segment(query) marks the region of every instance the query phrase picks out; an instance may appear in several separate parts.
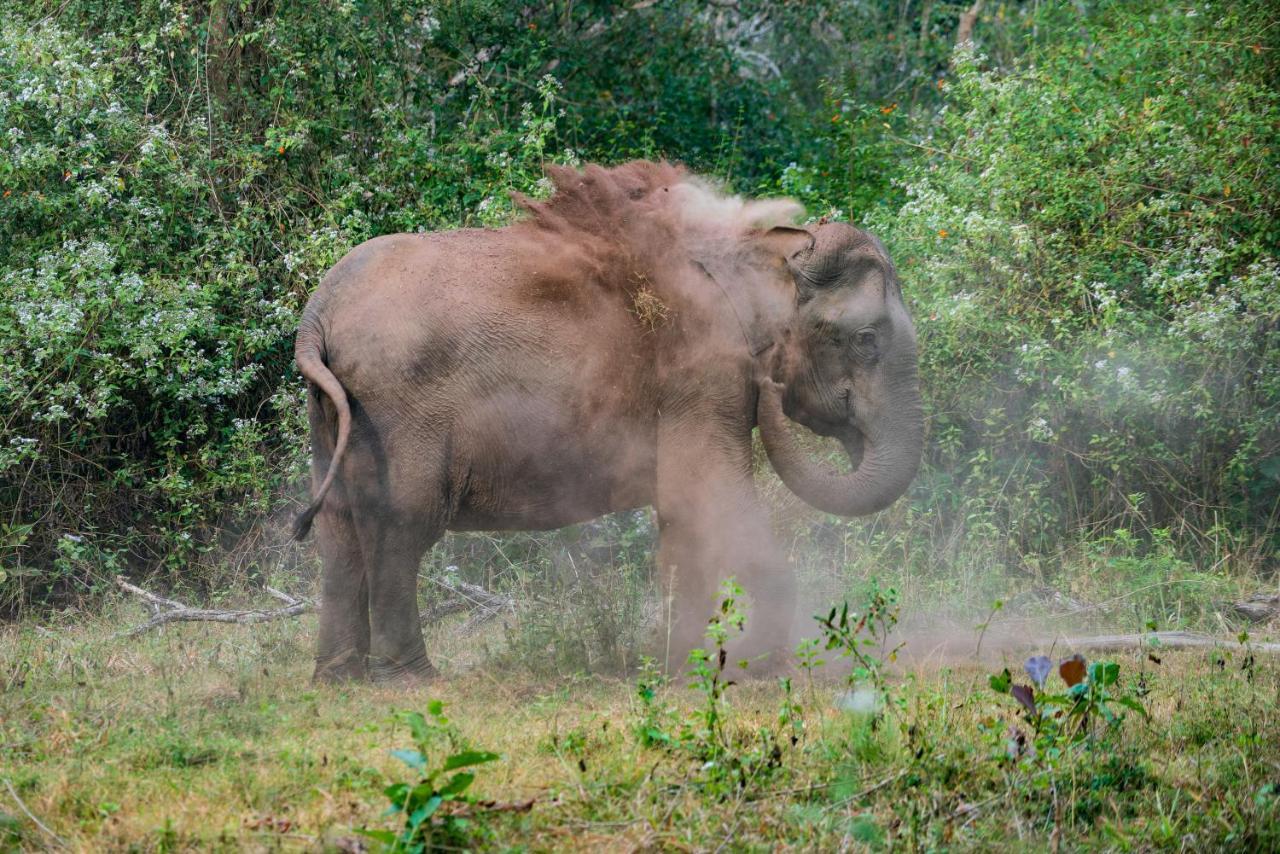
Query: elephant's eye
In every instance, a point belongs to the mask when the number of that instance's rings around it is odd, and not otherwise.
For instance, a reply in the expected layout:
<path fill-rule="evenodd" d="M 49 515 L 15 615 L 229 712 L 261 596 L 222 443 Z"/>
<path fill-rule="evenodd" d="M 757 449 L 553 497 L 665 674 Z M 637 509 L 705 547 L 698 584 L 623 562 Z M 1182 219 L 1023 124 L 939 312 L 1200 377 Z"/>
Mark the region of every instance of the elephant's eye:
<path fill-rule="evenodd" d="M 856 345 L 859 349 L 869 353 L 875 353 L 878 343 L 878 334 L 874 328 L 867 327 L 858 331 L 854 338 Z"/>

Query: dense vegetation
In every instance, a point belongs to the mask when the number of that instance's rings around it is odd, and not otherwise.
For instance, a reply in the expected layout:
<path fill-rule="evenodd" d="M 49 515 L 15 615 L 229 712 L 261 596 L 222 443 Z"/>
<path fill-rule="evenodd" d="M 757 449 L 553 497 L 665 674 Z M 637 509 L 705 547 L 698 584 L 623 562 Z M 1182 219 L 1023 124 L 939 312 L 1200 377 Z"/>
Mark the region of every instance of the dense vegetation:
<path fill-rule="evenodd" d="M 141 0 L 0 0 L 0 617 L 0 673 L 0 849 L 321 850 L 573 849 L 1280 849 L 1280 673 L 1266 627 L 1247 627 L 1225 604 L 1276 581 L 1280 512 L 1280 22 L 1269 2 L 836 0 Z M 510 222 L 509 189 L 543 194 L 542 162 L 620 161 L 634 157 L 676 158 L 744 193 L 794 195 L 816 217 L 846 218 L 881 234 L 894 256 L 921 335 L 929 437 L 924 468 L 908 496 L 877 517 L 847 522 L 802 510 L 762 465 L 760 481 L 819 620 L 804 624 L 788 680 L 745 680 L 726 650 L 750 613 L 731 584 L 684 676 L 664 677 L 643 654 L 654 650 L 653 519 L 640 510 L 552 534 L 455 535 L 423 564 L 422 605 L 448 612 L 461 580 L 484 585 L 502 609 L 432 620 L 427 647 L 444 676 L 423 690 L 308 685 L 314 616 L 247 626 L 181 625 L 136 636 L 137 603 L 101 594 L 121 572 L 187 602 L 253 601 L 264 582 L 303 595 L 315 588 L 311 545 L 285 545 L 285 528 L 307 487 L 303 389 L 290 361 L 299 308 L 327 268 L 357 242 L 381 233 Z M 1128 653 L 1056 661 L 1087 622 L 1142 633 Z M 1175 653 L 1149 629 L 1213 628 L 1214 648 Z"/>
<path fill-rule="evenodd" d="M 1276 64 L 1278 34 L 1263 3 L 987 4 L 974 29 L 977 47 L 952 51 L 965 4 L 729 3 L 269 2 L 5 2 L 0 5 L 0 353 L 0 599 L 12 607 L 93 591 L 114 572 L 182 571 L 173 580 L 216 587 L 229 579 L 227 553 L 261 553 L 263 523 L 305 488 L 301 387 L 291 367 L 291 333 L 302 302 L 328 266 L 358 241 L 383 232 L 508 222 L 507 190 L 541 191 L 540 163 L 661 156 L 682 160 L 746 192 L 794 194 L 816 215 L 844 216 L 882 233 L 897 260 L 921 331 L 931 436 L 926 467 L 909 500 L 873 523 L 804 522 L 801 539 L 859 539 L 877 556 L 890 547 L 925 573 L 944 574 L 969 554 L 1045 578 L 1089 546 L 1255 572 L 1275 543 L 1280 477 L 1280 297 Z M 623 545 L 648 542 L 644 519 L 634 516 L 601 529 Z M 449 545 L 476 557 L 476 542 Z"/>

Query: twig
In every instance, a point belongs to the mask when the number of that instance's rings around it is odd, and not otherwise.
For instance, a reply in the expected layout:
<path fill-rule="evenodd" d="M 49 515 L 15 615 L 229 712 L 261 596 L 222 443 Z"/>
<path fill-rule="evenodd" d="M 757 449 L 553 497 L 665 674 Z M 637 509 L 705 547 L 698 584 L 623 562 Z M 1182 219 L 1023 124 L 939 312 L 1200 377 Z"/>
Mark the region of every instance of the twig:
<path fill-rule="evenodd" d="M 133 637 L 170 622 L 213 622 L 251 624 L 298 616 L 314 609 L 314 605 L 308 600 L 300 599 L 268 587 L 267 592 L 286 603 L 285 607 L 272 610 L 228 610 L 192 608 L 180 602 L 158 596 L 128 582 L 121 576 L 116 576 L 115 580 L 118 586 L 148 603 L 153 608 L 153 616 L 147 622 L 117 634 L 117 637 Z"/>
<path fill-rule="evenodd" d="M 904 769 L 857 793 L 831 805 L 832 808 L 843 807 L 863 798 L 891 784 L 907 774 L 909 769 Z"/>
<path fill-rule="evenodd" d="M 56 834 L 45 825 L 29 810 L 17 793 L 8 778 L 4 778 L 4 784 L 10 795 L 13 800 L 27 817 L 42 831 L 54 840 L 60 848 L 67 848 L 66 843 Z"/>
<path fill-rule="evenodd" d="M 524 800 L 511 802 L 487 801 L 477 801 L 473 803 L 461 804 L 451 808 L 443 809 L 440 811 L 454 817 L 469 817 L 480 813 L 503 812 L 527 812 L 531 810 L 536 802 L 536 798 L 529 798 Z"/>
<path fill-rule="evenodd" d="M 1063 644 L 1073 649 L 1112 650 L 1137 649 L 1151 647 L 1155 641 L 1159 648 L 1176 650 L 1232 647 L 1241 646 L 1240 642 L 1192 632 L 1178 631 L 1167 631 L 1136 634 L 1096 636 L 1064 639 Z M 1280 643 L 1252 642 L 1247 645 L 1251 652 L 1280 654 Z"/>
<path fill-rule="evenodd" d="M 1197 44 L 1221 46 L 1232 47 L 1242 47 L 1254 51 L 1255 53 L 1274 50 L 1275 48 L 1255 43 L 1231 42 L 1227 41 L 1195 40 L 1191 44 Z"/>
<path fill-rule="evenodd" d="M 977 163 L 977 160 L 934 147 L 914 142 L 892 134 L 886 134 L 885 137 L 893 141 L 934 154 L 971 163 Z"/>
<path fill-rule="evenodd" d="M 477 585 L 459 581 L 452 584 L 447 584 L 437 579 L 430 580 L 451 595 L 454 599 L 437 605 L 422 615 L 421 620 L 423 624 L 436 622 L 443 617 L 461 611 L 476 611 L 459 630 L 459 634 L 464 636 L 468 635 L 481 625 L 504 611 L 515 611 L 515 600 L 507 596 L 490 591 Z"/>

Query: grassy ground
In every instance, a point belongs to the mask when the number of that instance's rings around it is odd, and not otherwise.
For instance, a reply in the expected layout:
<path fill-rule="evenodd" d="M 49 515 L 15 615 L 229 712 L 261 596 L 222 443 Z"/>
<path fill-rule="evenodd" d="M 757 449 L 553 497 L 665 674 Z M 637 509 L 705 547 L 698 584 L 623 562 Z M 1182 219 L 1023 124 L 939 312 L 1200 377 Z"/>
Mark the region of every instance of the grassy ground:
<path fill-rule="evenodd" d="M 1272 656 L 1250 661 L 1243 647 L 1212 653 L 1134 652 L 1112 657 L 1122 666 L 1116 691 L 1144 703 L 1151 723 L 1132 712 L 1113 731 L 1095 722 L 1096 739 L 1010 761 L 1009 738 L 1031 733 L 1014 701 L 987 686 L 1002 662 L 917 660 L 888 674 L 891 708 L 879 716 L 840 711 L 835 701 L 844 687 L 839 677 L 794 678 L 798 717 L 778 723 L 784 692 L 774 680 L 746 680 L 727 689 L 721 769 L 741 759 L 751 771 L 733 779 L 707 765 L 697 749 L 703 694 L 678 685 L 658 688 L 647 710 L 637 696 L 637 676 L 540 680 L 516 666 L 451 668 L 437 683 L 415 691 L 309 684 L 314 617 L 250 627 L 184 623 L 133 640 L 114 637 L 120 627 L 141 621 L 137 605 L 123 603 L 91 620 L 78 616 L 47 628 L 21 623 L 0 631 L 0 847 L 130 850 L 362 850 L 356 827 L 396 829 L 396 817 L 384 817 L 387 784 L 417 778 L 389 751 L 410 746 L 409 730 L 393 716 L 397 710 L 425 710 L 430 699 L 444 700 L 458 744 L 499 752 L 501 760 L 477 767 L 473 794 L 507 804 L 533 799 L 528 812 L 470 810 L 469 835 L 451 843 L 495 848 L 608 850 L 937 849 L 1280 850 L 1280 669 Z M 751 756 L 771 753 L 760 733 L 776 733 L 777 753 L 751 766 Z M 642 745 L 641 727 L 668 739 L 674 746 Z M 1007 664 L 1017 675 L 1022 657 L 1009 654 Z"/>

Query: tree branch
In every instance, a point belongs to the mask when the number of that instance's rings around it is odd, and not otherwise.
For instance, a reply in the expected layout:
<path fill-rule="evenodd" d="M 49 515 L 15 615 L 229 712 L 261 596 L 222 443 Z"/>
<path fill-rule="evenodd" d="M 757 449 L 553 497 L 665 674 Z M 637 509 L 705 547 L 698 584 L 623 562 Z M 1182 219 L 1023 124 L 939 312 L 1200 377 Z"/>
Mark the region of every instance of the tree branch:
<path fill-rule="evenodd" d="M 1123 635 L 1108 635 L 1065 639 L 1062 643 L 1070 649 L 1087 650 L 1164 649 L 1168 650 L 1226 648 L 1236 647 L 1254 652 L 1280 654 L 1280 643 L 1261 642 L 1244 645 L 1233 639 L 1227 640 L 1193 632 L 1179 631 L 1166 631 Z"/>
<path fill-rule="evenodd" d="M 459 634 L 465 636 L 471 633 L 482 624 L 492 619 L 504 611 L 515 611 L 515 600 L 507 596 L 489 591 L 482 587 L 460 581 L 448 584 L 433 578 L 432 582 L 451 595 L 452 599 L 438 604 L 422 615 L 421 621 L 424 625 L 438 621 L 445 616 L 464 611 L 477 611 L 459 630 Z"/>
<path fill-rule="evenodd" d="M 961 13 L 957 27 L 955 43 L 958 46 L 972 41 L 972 35 L 975 24 L 984 4 L 984 0 L 976 0 L 967 11 Z"/>
<path fill-rule="evenodd" d="M 130 583 L 121 576 L 116 576 L 115 581 L 121 588 L 146 602 L 151 608 L 153 615 L 150 620 L 131 629 L 118 633 L 119 637 L 133 637 L 170 622 L 213 622 L 251 624 L 298 616 L 314 609 L 313 603 L 308 600 L 297 598 L 270 587 L 266 588 L 268 593 L 285 603 L 284 607 L 271 610 L 229 610 L 192 608 L 175 600 L 163 598 Z"/>

